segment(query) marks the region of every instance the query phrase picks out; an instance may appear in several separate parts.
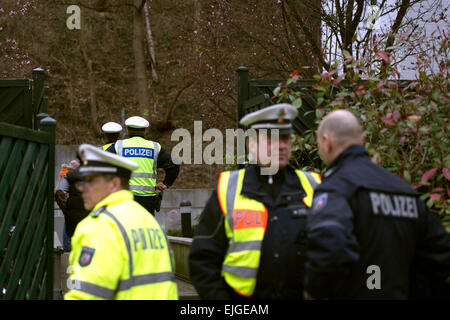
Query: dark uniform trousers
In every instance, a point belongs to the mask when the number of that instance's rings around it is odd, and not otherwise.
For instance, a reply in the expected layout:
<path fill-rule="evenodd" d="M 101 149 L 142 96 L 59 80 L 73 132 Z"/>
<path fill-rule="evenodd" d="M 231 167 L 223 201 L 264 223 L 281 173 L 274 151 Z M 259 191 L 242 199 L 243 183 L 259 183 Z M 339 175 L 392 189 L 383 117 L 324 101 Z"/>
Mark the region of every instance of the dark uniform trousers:
<path fill-rule="evenodd" d="M 134 195 L 134 200 L 140 204 L 141 205 L 154 216 L 155 214 L 155 209 L 158 209 L 159 196 L 138 196 Z"/>
<path fill-rule="evenodd" d="M 293 169 L 286 168 L 273 177 L 273 185 L 267 184 L 268 176 L 261 176 L 259 167 L 253 165 L 246 168 L 241 194 L 249 198 L 262 202 L 268 210 L 267 228 L 265 233 L 261 250 L 261 258 L 256 281 L 256 285 L 252 299 L 303 299 L 302 283 L 303 279 L 303 268 L 305 256 L 306 232 L 305 234 L 307 206 L 301 201 L 306 194 L 303 190 L 298 177 Z M 197 291 L 202 299 L 245 299 L 237 294 L 225 281 L 221 274 L 222 264 L 227 251 L 229 241 L 225 234 L 223 213 L 220 208 L 216 189 L 212 194 L 201 216 L 191 248 L 189 257 L 190 277 Z"/>
<path fill-rule="evenodd" d="M 413 292 L 415 288 L 423 288 L 424 280 L 417 284 L 418 279 L 427 279 L 428 284 L 436 281 L 442 285 L 450 273 L 450 241 L 449 236 L 436 216 L 430 213 L 415 191 L 404 181 L 372 162 L 366 150 L 361 146 L 353 146 L 348 148 L 335 159 L 323 177 L 323 181 L 315 191 L 311 213 L 308 217 L 308 234 L 306 276 L 305 284 L 309 293 L 316 298 L 343 299 L 403 299 L 417 297 L 418 292 Z"/>

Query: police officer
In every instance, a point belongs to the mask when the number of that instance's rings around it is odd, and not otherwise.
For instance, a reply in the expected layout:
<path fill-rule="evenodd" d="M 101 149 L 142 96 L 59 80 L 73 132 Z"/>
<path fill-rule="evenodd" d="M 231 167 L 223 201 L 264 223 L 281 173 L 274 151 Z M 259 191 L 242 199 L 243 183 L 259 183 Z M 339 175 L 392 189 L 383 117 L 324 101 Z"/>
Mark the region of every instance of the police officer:
<path fill-rule="evenodd" d="M 133 172 L 130 181 L 130 189 L 133 193 L 137 202 L 138 202 L 154 215 L 155 209 L 159 211 L 159 206 L 163 195 L 157 191 L 163 191 L 173 184 L 179 173 L 179 165 L 173 164 L 170 153 L 163 149 L 159 143 L 144 139 L 145 130 L 149 127 L 149 122 L 143 118 L 138 116 L 134 116 L 126 119 L 125 123 L 129 139 L 119 140 L 112 146 L 106 150 L 130 159 L 140 165 L 140 168 Z M 165 172 L 165 177 L 163 182 L 157 183 L 157 168 L 162 168 Z"/>
<path fill-rule="evenodd" d="M 106 144 L 102 146 L 102 150 L 106 150 L 112 145 L 119 139 L 120 132 L 122 131 L 122 126 L 119 124 L 115 122 L 107 122 L 102 126 L 102 130 L 106 138 L 107 142 Z"/>
<path fill-rule="evenodd" d="M 426 266 L 427 272 L 443 281 L 450 275 L 450 241 L 449 236 L 437 218 L 429 212 L 417 193 L 404 181 L 372 162 L 363 144 L 363 130 L 355 116 L 346 110 L 338 110 L 332 112 L 323 119 L 318 128 L 317 137 L 320 157 L 328 167 L 323 177 L 323 182 L 315 190 L 313 206 L 308 217 L 308 231 L 306 277 L 305 284 L 309 293 L 316 298 L 341 299 L 407 299 L 412 271 L 411 264 Z"/>
<path fill-rule="evenodd" d="M 63 241 L 65 249 L 70 249 L 70 238 L 72 237 L 76 227 L 80 221 L 84 219 L 89 213 L 84 207 L 80 191 L 76 188 L 76 184 L 80 181 L 79 172 L 79 166 L 80 164 L 77 159 L 70 162 L 72 168 L 61 180 L 57 188 L 55 195 L 56 201 L 64 213 L 65 223 L 65 231 L 63 231 Z"/>
<path fill-rule="evenodd" d="M 101 150 L 91 145 L 84 144 L 79 147 L 79 153 L 82 163 L 79 172 L 83 179 L 79 186 L 86 209 L 91 211 L 88 217 L 79 223 L 72 239 L 72 251 L 69 258 L 70 270 L 70 290 L 65 294 L 65 299 L 109 299 L 126 300 L 149 299 L 178 299 L 177 286 L 174 280 L 172 257 L 168 242 L 163 231 L 157 221 L 143 207 L 133 200 L 133 195 L 128 189 L 128 184 L 131 173 L 139 167 L 136 163 L 120 156 Z"/>
<path fill-rule="evenodd" d="M 202 214 L 190 249 L 189 260 L 190 277 L 201 298 L 206 299 L 303 299 L 302 285 L 304 254 L 306 218 L 307 208 L 311 205 L 314 187 L 320 180 L 318 174 L 295 170 L 287 165 L 291 154 L 291 135 L 293 131 L 291 121 L 297 116 L 297 109 L 289 104 L 277 104 L 249 114 L 242 118 L 240 123 L 250 127 L 249 149 L 252 156 L 251 164 L 241 170 L 221 172 L 217 188 L 210 197 Z M 276 168 L 275 172 L 270 172 L 272 166 Z"/>

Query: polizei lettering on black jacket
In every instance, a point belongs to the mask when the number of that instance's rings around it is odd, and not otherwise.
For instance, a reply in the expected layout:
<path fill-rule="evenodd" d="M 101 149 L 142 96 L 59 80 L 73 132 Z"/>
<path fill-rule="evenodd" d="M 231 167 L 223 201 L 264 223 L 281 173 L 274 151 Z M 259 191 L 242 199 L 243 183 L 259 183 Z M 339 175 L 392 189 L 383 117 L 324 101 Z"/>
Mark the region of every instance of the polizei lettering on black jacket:
<path fill-rule="evenodd" d="M 370 197 L 372 209 L 374 215 L 381 215 L 398 217 L 405 218 L 409 218 L 418 219 L 418 214 L 417 201 L 415 197 L 402 195 L 389 195 L 384 193 L 378 192 L 370 192 Z"/>

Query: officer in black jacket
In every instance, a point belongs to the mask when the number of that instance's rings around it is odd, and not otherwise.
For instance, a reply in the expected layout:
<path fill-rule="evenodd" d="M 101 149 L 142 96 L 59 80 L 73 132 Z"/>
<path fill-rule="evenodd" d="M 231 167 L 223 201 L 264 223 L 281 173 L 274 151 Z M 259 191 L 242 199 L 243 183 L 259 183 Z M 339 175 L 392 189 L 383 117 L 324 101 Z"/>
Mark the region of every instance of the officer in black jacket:
<path fill-rule="evenodd" d="M 408 299 L 413 265 L 421 265 L 421 276 L 431 275 L 443 283 L 450 274 L 450 239 L 437 217 L 430 213 L 415 191 L 405 182 L 372 162 L 363 145 L 363 131 L 356 117 L 350 112 L 343 110 L 337 110 L 326 116 L 319 125 L 317 136 L 320 157 L 328 167 L 323 177 L 323 181 L 315 191 L 313 204 L 307 225 L 308 233 L 306 275 L 305 284 L 308 292 L 315 298 L 342 299 Z"/>
<path fill-rule="evenodd" d="M 303 182 L 299 178 L 299 172 L 287 166 L 290 156 L 290 144 L 292 129 L 291 121 L 297 114 L 297 110 L 289 104 L 279 104 L 252 113 L 241 119 L 241 124 L 251 126 L 255 131 L 259 129 L 279 130 L 279 144 L 276 155 L 270 164 L 277 163 L 280 169 L 272 175 L 262 163 L 269 163 L 257 157 L 259 145 L 265 144 L 263 133 L 259 132 L 258 141 L 250 136 L 249 148 L 254 157 L 251 162 L 258 162 L 238 171 L 223 172 L 219 179 L 218 187 L 211 195 L 202 213 L 190 251 L 189 260 L 190 278 L 202 299 L 303 299 L 303 266 L 305 255 L 305 234 L 307 205 L 311 206 L 313 187 L 321 180 L 317 174 L 305 173 Z M 229 184 L 222 185 L 227 177 L 229 177 Z M 233 174 L 236 179 L 234 183 L 231 182 Z M 274 145 L 273 139 L 267 145 Z M 229 202 L 234 202 L 231 208 Z"/>
<path fill-rule="evenodd" d="M 75 169 L 71 170 L 65 175 L 61 181 L 55 194 L 57 202 L 61 208 L 63 212 L 65 218 L 66 228 L 67 235 L 71 238 L 79 222 L 85 218 L 89 213 L 84 207 L 83 200 L 80 192 L 77 188 L 77 183 L 81 181 L 79 174 L 79 166 Z"/>

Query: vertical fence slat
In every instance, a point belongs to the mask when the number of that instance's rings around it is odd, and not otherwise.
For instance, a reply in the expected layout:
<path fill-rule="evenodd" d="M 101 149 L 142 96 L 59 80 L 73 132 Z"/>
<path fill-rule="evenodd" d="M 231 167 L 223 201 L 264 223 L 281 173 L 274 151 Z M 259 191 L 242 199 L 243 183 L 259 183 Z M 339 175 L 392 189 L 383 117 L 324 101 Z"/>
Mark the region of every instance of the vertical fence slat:
<path fill-rule="evenodd" d="M 0 145 L 0 176 L 3 176 L 3 171 L 5 165 L 6 167 L 7 162 L 10 157 L 10 153 L 11 153 L 13 139 L 9 137 L 2 137 Z"/>
<path fill-rule="evenodd" d="M 47 218 L 46 220 L 48 202 L 47 198 L 44 203 L 42 210 L 38 227 L 34 235 L 30 251 L 28 256 L 26 260 L 25 268 L 22 274 L 22 285 L 20 286 L 18 296 L 23 297 L 25 296 L 26 290 L 29 286 L 31 282 L 31 274 L 33 270 L 36 265 L 40 252 L 39 248 L 42 248 L 42 242 L 46 235 Z M 30 297 L 30 299 L 34 299 L 34 297 Z"/>
<path fill-rule="evenodd" d="M 30 297 L 39 297 L 40 300 L 45 299 L 46 293 L 42 293 L 42 288 L 45 284 L 46 274 L 48 274 L 45 269 L 47 262 L 47 256 L 49 253 L 45 250 L 44 246 L 41 251 L 39 256 L 40 256 L 39 264 L 36 268 L 34 275 L 32 276 L 32 280 L 29 292 Z M 42 294 L 44 294 L 44 298 L 40 298 Z M 54 254 L 50 251 L 50 255 Z M 41 290 L 38 289 L 41 288 Z M 44 241 L 46 240 L 45 238 Z"/>
<path fill-rule="evenodd" d="M 4 172 L 1 178 L 0 185 L 0 222 L 2 222 L 8 201 L 8 195 L 12 187 L 17 175 L 20 164 L 22 156 L 22 152 L 25 145 L 25 141 L 17 141 L 14 146 Z M 2 235 L 0 232 L 0 242 Z M 2 223 L 0 227 L 4 224 Z"/>
<path fill-rule="evenodd" d="M 26 185 L 23 181 L 27 181 L 27 177 L 29 169 L 33 161 L 33 158 L 36 147 L 36 144 L 30 143 L 26 149 L 25 155 L 22 161 L 16 165 L 20 165 L 20 169 L 18 169 L 18 173 L 15 180 L 5 212 L 4 211 L 2 222 L 0 226 L 0 248 L 4 248 L 9 237 L 8 232 L 14 220 L 14 214 L 17 213 L 17 208 L 23 195 L 24 189 Z"/>
<path fill-rule="evenodd" d="M 54 186 L 54 170 L 50 169 L 48 173 L 48 194 L 47 223 L 47 238 L 46 242 L 47 254 L 47 264 L 46 291 L 47 289 L 46 299 L 53 300 L 53 270 L 54 266 L 53 259 L 53 251 L 54 243 L 53 245 L 54 236 L 53 238 L 54 228 L 54 208 L 53 204 Z M 46 132 L 50 134 L 49 144 L 48 163 L 49 168 L 54 168 L 55 156 L 55 139 L 56 121 L 50 117 L 40 120 L 40 127 Z"/>
<path fill-rule="evenodd" d="M 36 199 L 33 196 L 36 190 L 39 186 L 38 183 L 42 181 L 42 175 L 46 161 L 48 147 L 46 146 L 40 150 L 37 158 L 37 162 L 31 176 L 30 181 L 24 194 L 28 196 L 23 197 L 20 209 L 18 211 L 19 213 L 15 223 L 15 230 L 9 242 L 8 249 L 2 262 L 0 262 L 0 283 L 3 283 L 8 267 L 16 256 L 17 249 L 24 238 L 22 235 L 26 228 L 26 222 L 29 218 L 30 208 Z"/>
<path fill-rule="evenodd" d="M 30 217 L 26 226 L 27 231 L 24 235 L 21 242 L 20 247 L 15 259 L 13 270 L 9 280 L 11 283 L 17 282 L 21 275 L 24 281 L 23 271 L 29 260 L 27 256 L 31 253 L 29 249 L 32 245 L 36 237 L 36 230 L 39 230 L 39 222 L 47 217 L 41 213 L 45 212 L 46 204 L 47 182 L 48 176 L 47 178 L 48 167 L 46 166 L 44 170 L 43 179 L 33 205 L 33 207 L 30 213 Z M 2 276 L 6 277 L 6 273 L 0 272 L 0 281 Z"/>

